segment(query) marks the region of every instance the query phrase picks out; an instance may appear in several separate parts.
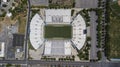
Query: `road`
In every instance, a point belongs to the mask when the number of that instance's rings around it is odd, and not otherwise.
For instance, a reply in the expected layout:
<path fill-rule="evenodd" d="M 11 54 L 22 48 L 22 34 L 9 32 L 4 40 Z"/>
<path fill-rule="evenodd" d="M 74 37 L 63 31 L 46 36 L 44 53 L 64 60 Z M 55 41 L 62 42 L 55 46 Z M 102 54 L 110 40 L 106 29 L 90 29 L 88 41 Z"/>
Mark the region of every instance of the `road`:
<path fill-rule="evenodd" d="M 68 61 L 60 61 L 62 62 L 58 61 L 47 61 L 33 60 L 29 60 L 28 63 L 28 65 L 40 64 L 45 65 L 55 65 L 68 66 L 83 66 L 96 67 L 120 67 L 120 62 L 82 62 Z M 6 63 L 15 64 L 26 64 L 26 60 L 6 60 L 4 61 L 0 61 L 0 64 L 8 64 Z"/>
<path fill-rule="evenodd" d="M 25 55 L 25 60 L 29 59 L 28 58 L 28 42 L 29 38 L 28 40 L 29 36 L 29 31 L 30 19 L 30 8 L 31 10 L 30 5 L 30 0 L 26 0 L 28 1 L 28 7 L 27 11 L 28 10 L 27 15 L 27 19 L 26 23 L 27 21 L 26 26 L 25 38 L 24 45 L 25 48 L 24 49 L 25 53 L 24 51 Z"/>

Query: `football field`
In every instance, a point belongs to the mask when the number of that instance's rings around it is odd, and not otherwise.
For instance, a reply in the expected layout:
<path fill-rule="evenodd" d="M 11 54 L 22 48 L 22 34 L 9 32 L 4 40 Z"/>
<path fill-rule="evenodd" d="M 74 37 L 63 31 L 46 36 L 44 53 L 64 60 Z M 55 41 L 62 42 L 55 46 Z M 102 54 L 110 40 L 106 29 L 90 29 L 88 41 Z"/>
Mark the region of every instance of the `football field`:
<path fill-rule="evenodd" d="M 72 26 L 68 25 L 46 25 L 44 28 L 44 37 L 47 38 L 65 38 L 70 39 L 72 36 Z"/>

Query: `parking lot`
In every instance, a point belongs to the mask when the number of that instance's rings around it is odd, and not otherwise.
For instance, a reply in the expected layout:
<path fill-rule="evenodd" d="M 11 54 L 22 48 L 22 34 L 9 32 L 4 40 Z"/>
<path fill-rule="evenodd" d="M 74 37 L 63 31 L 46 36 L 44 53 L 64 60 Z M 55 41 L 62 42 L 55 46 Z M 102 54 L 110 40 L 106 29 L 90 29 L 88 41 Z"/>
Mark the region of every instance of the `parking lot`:
<path fill-rule="evenodd" d="M 98 50 L 96 46 L 97 46 L 97 34 L 96 36 L 97 32 L 96 29 L 97 25 L 96 20 L 97 20 L 97 16 L 96 16 L 95 12 L 90 12 L 90 18 L 91 16 L 90 20 L 91 18 L 90 25 L 91 25 L 90 29 L 91 33 L 90 31 L 91 38 L 91 42 L 90 55 L 90 59 L 97 59 L 97 52 Z"/>
<path fill-rule="evenodd" d="M 97 8 L 98 4 L 97 6 L 98 2 L 98 0 L 75 0 L 75 4 L 76 2 L 75 7 L 78 8 Z"/>
<path fill-rule="evenodd" d="M 31 4 L 31 5 L 36 6 L 48 6 L 49 4 L 48 5 L 48 0 L 30 0 Z"/>

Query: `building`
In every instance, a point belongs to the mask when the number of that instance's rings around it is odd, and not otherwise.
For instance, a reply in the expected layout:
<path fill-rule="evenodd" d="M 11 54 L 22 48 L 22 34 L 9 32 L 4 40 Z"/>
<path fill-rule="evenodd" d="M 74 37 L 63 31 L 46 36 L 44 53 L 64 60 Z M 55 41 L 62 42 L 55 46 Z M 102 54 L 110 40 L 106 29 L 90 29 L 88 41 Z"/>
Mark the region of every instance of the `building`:
<path fill-rule="evenodd" d="M 16 52 L 22 52 L 23 51 L 24 41 L 24 35 L 22 34 L 13 34 L 13 40 L 12 44 L 13 42 L 13 46 L 16 50 Z"/>
<path fill-rule="evenodd" d="M 3 2 L 7 2 L 7 0 L 3 0 Z"/>
<path fill-rule="evenodd" d="M 24 35 L 22 34 L 13 34 L 13 47 L 22 46 L 24 45 Z"/>
<path fill-rule="evenodd" d="M 4 57 L 5 56 L 5 52 L 4 54 L 5 50 L 5 43 L 4 42 L 0 42 L 0 57 Z"/>
<path fill-rule="evenodd" d="M 71 9 L 46 9 L 45 12 L 45 19 L 42 19 L 39 14 L 35 14 L 32 19 L 30 25 L 30 40 L 31 44 L 33 47 L 33 48 L 37 50 L 39 48 L 41 48 L 41 46 L 44 46 L 44 50 L 43 55 L 46 56 L 68 56 L 72 55 L 72 47 L 77 48 L 75 49 L 79 50 L 84 46 L 86 39 L 86 24 L 84 20 L 80 14 L 79 14 L 75 17 L 73 21 L 71 19 Z M 69 29 L 73 31 L 68 31 L 68 30 L 65 26 L 72 27 L 70 28 Z M 71 36 L 67 38 L 66 38 L 67 34 L 70 34 Z M 48 30 L 46 30 L 46 27 L 48 26 L 48 28 L 47 29 L 50 29 Z M 64 33 L 64 34 L 62 33 L 63 31 Z M 52 27 L 54 28 L 49 28 Z M 48 33 L 50 34 L 45 34 Z M 66 36 L 64 36 L 65 34 Z M 47 31 L 49 32 L 46 32 Z M 56 35 L 57 34 L 59 35 Z M 47 35 L 49 36 L 46 36 Z"/>

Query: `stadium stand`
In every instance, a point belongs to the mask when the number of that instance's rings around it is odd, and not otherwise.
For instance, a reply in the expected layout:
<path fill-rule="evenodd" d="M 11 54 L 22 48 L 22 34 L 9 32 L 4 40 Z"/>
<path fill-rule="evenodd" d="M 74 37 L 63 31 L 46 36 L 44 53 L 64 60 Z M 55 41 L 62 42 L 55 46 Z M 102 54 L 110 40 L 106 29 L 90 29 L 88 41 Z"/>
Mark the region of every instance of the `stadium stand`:
<path fill-rule="evenodd" d="M 77 16 L 72 23 L 73 29 L 73 36 L 72 41 L 79 51 L 81 48 L 82 48 L 86 40 L 86 33 L 83 32 L 86 30 L 86 25 L 84 20 L 80 14 L 78 15 Z"/>
<path fill-rule="evenodd" d="M 41 46 L 44 41 L 43 32 L 44 23 L 40 16 L 38 15 L 40 14 L 34 14 L 36 15 L 32 18 L 30 26 L 30 41 L 32 45 L 35 49 L 37 49 Z"/>

